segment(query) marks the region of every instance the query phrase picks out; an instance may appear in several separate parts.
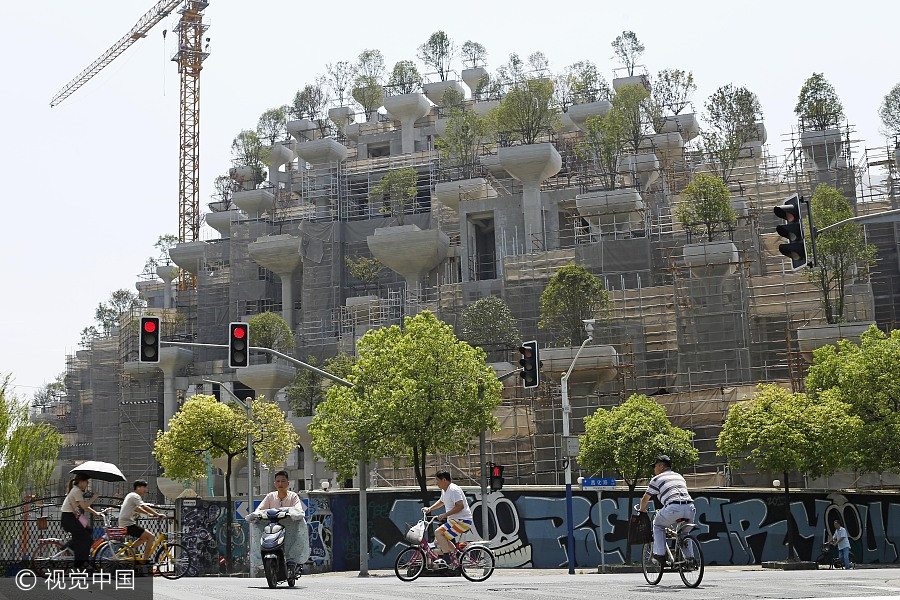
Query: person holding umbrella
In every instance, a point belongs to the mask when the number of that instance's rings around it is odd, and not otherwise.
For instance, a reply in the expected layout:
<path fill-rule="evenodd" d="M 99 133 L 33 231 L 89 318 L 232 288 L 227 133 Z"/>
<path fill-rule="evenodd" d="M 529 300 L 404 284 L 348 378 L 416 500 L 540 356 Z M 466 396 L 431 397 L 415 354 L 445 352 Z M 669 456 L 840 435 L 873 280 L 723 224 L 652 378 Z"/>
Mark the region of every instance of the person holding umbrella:
<path fill-rule="evenodd" d="M 79 518 L 85 512 L 89 512 L 100 517 L 100 512 L 95 511 L 84 498 L 84 492 L 91 478 L 82 473 L 76 473 L 68 485 L 68 493 L 63 502 L 61 510 L 61 524 L 64 530 L 72 535 L 71 545 L 74 555 L 74 569 L 85 569 L 89 556 L 92 541 L 92 531 L 89 525 L 82 524 Z"/>

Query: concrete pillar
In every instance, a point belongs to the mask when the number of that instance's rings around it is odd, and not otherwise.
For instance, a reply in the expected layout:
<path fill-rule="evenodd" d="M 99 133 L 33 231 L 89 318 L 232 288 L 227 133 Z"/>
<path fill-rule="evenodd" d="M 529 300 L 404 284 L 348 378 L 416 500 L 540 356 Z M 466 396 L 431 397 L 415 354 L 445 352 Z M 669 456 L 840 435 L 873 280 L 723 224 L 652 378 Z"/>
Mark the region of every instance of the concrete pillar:
<path fill-rule="evenodd" d="M 415 121 L 427 115 L 431 109 L 428 100 L 420 93 L 410 93 L 386 97 L 384 101 L 384 107 L 390 114 L 401 122 L 401 150 L 404 155 L 415 151 Z"/>
<path fill-rule="evenodd" d="M 163 429 L 168 430 L 169 422 L 176 412 L 177 402 L 175 379 L 177 372 L 193 360 L 193 353 L 189 350 L 179 347 L 161 347 L 160 352 L 160 358 L 158 366 L 163 372 L 164 376 L 164 418 Z"/>
<path fill-rule="evenodd" d="M 525 221 L 525 252 L 544 250 L 542 206 L 540 187 L 542 181 L 558 173 L 562 163 L 560 154 L 550 142 L 502 148 L 500 148 L 498 154 L 501 165 L 510 175 L 523 184 L 522 205 Z"/>
<path fill-rule="evenodd" d="M 294 151 L 284 143 L 278 143 L 271 146 L 266 163 L 268 167 L 268 180 L 276 190 L 280 181 L 279 168 L 293 160 L 294 156 Z"/>
<path fill-rule="evenodd" d="M 177 273 L 177 267 L 173 265 L 162 265 L 157 267 L 156 274 L 164 281 L 165 285 L 164 308 L 172 308 L 174 301 L 173 287 L 172 283 Z"/>
<path fill-rule="evenodd" d="M 282 316 L 292 331 L 294 326 L 293 295 L 293 275 L 302 264 L 302 258 L 300 254 L 300 237 L 284 234 L 262 237 L 249 244 L 248 249 L 251 259 L 262 266 L 276 273 L 281 280 L 282 288 Z"/>

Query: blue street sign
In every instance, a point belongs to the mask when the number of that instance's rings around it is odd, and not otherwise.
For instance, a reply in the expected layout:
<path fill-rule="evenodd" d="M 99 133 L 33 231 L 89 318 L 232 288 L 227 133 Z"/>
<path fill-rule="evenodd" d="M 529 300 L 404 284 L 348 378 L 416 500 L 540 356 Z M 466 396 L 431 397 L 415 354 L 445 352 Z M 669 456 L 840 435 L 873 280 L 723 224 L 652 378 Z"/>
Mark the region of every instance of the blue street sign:
<path fill-rule="evenodd" d="M 587 490 L 610 489 L 615 488 L 616 484 L 616 478 L 583 478 L 581 485 L 582 489 Z"/>

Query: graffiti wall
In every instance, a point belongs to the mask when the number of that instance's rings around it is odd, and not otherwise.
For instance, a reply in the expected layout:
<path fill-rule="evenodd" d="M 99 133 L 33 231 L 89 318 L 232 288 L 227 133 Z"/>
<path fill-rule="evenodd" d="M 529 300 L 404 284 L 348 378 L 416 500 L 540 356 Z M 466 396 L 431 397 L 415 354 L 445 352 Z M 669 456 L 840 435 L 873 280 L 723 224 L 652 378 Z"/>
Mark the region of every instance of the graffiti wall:
<path fill-rule="evenodd" d="M 786 505 L 783 494 L 763 492 L 706 490 L 694 493 L 698 524 L 697 535 L 708 564 L 727 565 L 753 564 L 786 558 Z M 799 492 L 791 494 L 790 515 L 796 526 L 795 545 L 802 560 L 810 560 L 819 555 L 832 532 L 835 518 L 839 518 L 846 526 L 857 563 L 900 563 L 900 494 L 819 494 Z M 567 566 L 565 496 L 561 490 L 505 491 L 490 493 L 485 504 L 481 502 L 480 490 L 466 490 L 480 537 L 482 504 L 488 511 L 488 531 L 484 538 L 490 540 L 500 566 L 551 568 Z M 575 562 L 577 567 L 596 567 L 601 561 L 601 535 L 607 564 L 626 562 L 628 549 L 626 540 L 630 506 L 627 492 L 605 492 L 600 503 L 596 492 L 577 492 L 574 496 Z M 318 546 L 319 567 L 339 571 L 359 568 L 358 494 L 351 492 L 311 493 L 310 514 Z M 380 492 L 372 489 L 368 494 L 369 566 L 374 569 L 390 568 L 404 546 L 403 535 L 419 518 L 422 502 L 415 492 Z M 635 549 L 635 559 L 639 560 L 639 549 Z"/>

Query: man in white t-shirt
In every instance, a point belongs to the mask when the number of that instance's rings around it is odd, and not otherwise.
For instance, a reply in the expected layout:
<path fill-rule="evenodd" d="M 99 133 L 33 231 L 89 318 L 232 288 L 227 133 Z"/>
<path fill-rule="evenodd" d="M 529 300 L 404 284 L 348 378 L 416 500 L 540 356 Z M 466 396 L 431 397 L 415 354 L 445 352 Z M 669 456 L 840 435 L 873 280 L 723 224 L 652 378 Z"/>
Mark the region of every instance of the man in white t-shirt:
<path fill-rule="evenodd" d="M 134 491 L 126 495 L 122 503 L 119 514 L 118 523 L 119 527 L 124 527 L 129 535 L 137 539 L 134 545 L 135 552 L 143 550 L 142 560 L 148 561 L 147 553 L 151 547 L 147 543 L 154 538 L 153 534 L 136 524 L 136 512 L 159 518 L 167 518 L 143 502 L 143 496 L 147 493 L 148 483 L 143 480 L 136 480 L 133 485 Z"/>
<path fill-rule="evenodd" d="M 464 493 L 458 485 L 452 483 L 450 473 L 446 471 L 440 471 L 435 474 L 436 483 L 442 492 L 439 500 L 431 506 L 426 508 L 424 512 L 428 513 L 442 506 L 447 510 L 437 519 L 447 521 L 435 531 L 435 540 L 442 553 L 443 564 L 435 560 L 435 566 L 439 568 L 448 566 L 451 560 L 450 555 L 454 552 L 459 536 L 470 530 L 473 525 L 473 516 Z"/>

